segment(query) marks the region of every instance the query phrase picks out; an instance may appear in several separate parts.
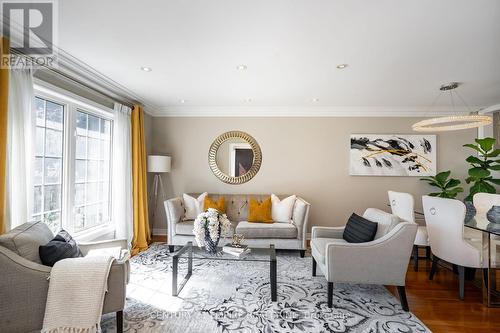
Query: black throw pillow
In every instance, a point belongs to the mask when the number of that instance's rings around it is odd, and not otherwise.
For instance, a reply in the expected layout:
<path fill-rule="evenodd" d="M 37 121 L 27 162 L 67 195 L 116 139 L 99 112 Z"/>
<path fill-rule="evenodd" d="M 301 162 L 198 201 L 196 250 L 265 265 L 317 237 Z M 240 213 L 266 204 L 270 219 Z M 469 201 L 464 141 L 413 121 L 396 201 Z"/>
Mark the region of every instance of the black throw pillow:
<path fill-rule="evenodd" d="M 350 243 L 359 243 L 368 242 L 373 240 L 377 231 L 378 223 L 370 221 L 354 213 L 353 213 L 349 219 L 344 230 L 343 235 L 343 239 Z"/>
<path fill-rule="evenodd" d="M 62 229 L 50 242 L 45 245 L 39 246 L 39 255 L 41 260 L 44 265 L 52 267 L 56 262 L 63 259 L 70 258 L 83 257 L 82 253 L 75 241 L 70 235 L 69 233 Z"/>

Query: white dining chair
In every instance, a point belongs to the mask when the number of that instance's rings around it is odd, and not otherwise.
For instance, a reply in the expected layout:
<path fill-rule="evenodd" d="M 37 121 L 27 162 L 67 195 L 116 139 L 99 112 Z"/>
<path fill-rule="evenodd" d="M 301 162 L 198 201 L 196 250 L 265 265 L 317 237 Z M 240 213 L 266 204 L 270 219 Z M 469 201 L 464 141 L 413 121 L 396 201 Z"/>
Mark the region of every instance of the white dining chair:
<path fill-rule="evenodd" d="M 432 268 L 428 279 L 432 280 L 436 272 L 439 260 L 444 260 L 452 264 L 457 265 L 459 276 L 459 298 L 463 301 L 465 289 L 465 268 L 481 268 L 485 272 L 486 263 L 482 261 L 481 244 L 471 244 L 464 239 L 464 222 L 466 210 L 464 203 L 458 200 L 427 196 L 423 196 L 422 198 L 425 217 L 431 250 L 433 255 Z"/>
<path fill-rule="evenodd" d="M 476 210 L 476 218 L 483 219 L 487 219 L 486 215 L 489 210 L 494 206 L 500 206 L 500 194 L 480 193 L 476 193 L 473 197 L 473 204 Z M 490 241 L 492 245 L 491 258 L 493 262 L 496 262 L 497 254 L 500 248 L 500 237 L 498 236 L 492 235 Z"/>
<path fill-rule="evenodd" d="M 422 257 L 419 257 L 418 251 L 420 247 L 424 247 L 426 250 L 426 257 L 422 258 L 430 258 L 430 252 L 427 229 L 424 221 L 420 220 L 416 222 L 414 207 L 414 199 L 411 194 L 402 192 L 388 191 L 389 201 L 392 212 L 392 214 L 397 216 L 401 219 L 410 222 L 417 223 L 418 226 L 413 248 L 414 271 L 418 271 L 418 260 Z"/>

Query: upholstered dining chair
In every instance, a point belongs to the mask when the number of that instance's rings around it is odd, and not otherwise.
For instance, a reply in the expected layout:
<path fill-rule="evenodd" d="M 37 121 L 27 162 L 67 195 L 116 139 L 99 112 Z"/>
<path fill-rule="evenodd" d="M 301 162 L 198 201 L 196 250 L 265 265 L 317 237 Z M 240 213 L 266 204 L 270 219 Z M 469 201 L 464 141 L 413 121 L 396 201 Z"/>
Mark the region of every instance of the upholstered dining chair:
<path fill-rule="evenodd" d="M 481 242 L 475 243 L 464 240 L 464 222 L 466 211 L 464 203 L 458 200 L 427 196 L 422 197 L 424 211 L 432 254 L 432 266 L 429 279 L 432 280 L 436 272 L 439 260 L 444 260 L 452 264 L 457 265 L 459 276 L 459 298 L 463 301 L 465 290 L 465 268 L 485 268 L 486 266 L 483 262 L 481 256 Z"/>
<path fill-rule="evenodd" d="M 414 199 L 411 194 L 402 192 L 388 191 L 389 202 L 393 214 L 406 221 L 418 223 L 418 226 L 413 248 L 414 271 L 418 271 L 418 264 L 419 256 L 418 251 L 420 247 L 424 247 L 426 250 L 426 258 L 430 258 L 430 252 L 427 229 L 424 221 L 416 221 L 414 209 Z"/>
<path fill-rule="evenodd" d="M 406 273 L 414 239 L 417 228 L 416 224 L 412 222 L 402 221 L 396 216 L 374 208 L 368 208 L 362 216 L 373 222 L 378 222 L 378 227 L 374 240 L 366 243 L 349 243 L 342 238 L 344 227 L 313 227 L 311 240 L 312 260 L 312 275 L 316 277 L 316 268 L 318 267 L 325 277 L 328 283 L 328 306 L 333 307 L 333 295 L 334 283 L 351 283 L 389 285 L 397 286 L 403 310 L 409 311 L 405 288 Z"/>
<path fill-rule="evenodd" d="M 476 193 L 473 197 L 473 204 L 476 210 L 476 218 L 486 219 L 486 215 L 489 210 L 494 206 L 500 206 L 500 194 L 480 193 Z M 491 242 L 493 246 L 491 254 L 492 261 L 496 262 L 498 250 L 500 247 L 500 237 L 492 234 L 491 238 Z"/>

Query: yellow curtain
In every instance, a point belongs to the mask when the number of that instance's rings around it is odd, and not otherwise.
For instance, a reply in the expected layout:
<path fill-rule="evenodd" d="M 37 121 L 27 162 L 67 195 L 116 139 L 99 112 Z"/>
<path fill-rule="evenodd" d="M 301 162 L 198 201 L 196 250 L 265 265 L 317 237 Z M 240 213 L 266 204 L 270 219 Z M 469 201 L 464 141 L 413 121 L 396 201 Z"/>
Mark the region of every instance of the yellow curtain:
<path fill-rule="evenodd" d="M 146 157 L 144 127 L 144 113 L 142 107 L 137 105 L 133 108 L 131 117 L 132 135 L 132 170 L 133 192 L 133 225 L 132 256 L 147 249 L 151 238 L 149 227 L 148 214 L 147 189 Z"/>
<path fill-rule="evenodd" d="M 6 174 L 7 152 L 7 127 L 9 83 L 9 69 L 0 67 L 0 234 L 4 233 L 6 224 L 5 218 L 6 200 Z M 8 39 L 4 37 L 0 37 L 0 55 L 1 57 L 0 61 L 9 54 L 9 43 Z"/>

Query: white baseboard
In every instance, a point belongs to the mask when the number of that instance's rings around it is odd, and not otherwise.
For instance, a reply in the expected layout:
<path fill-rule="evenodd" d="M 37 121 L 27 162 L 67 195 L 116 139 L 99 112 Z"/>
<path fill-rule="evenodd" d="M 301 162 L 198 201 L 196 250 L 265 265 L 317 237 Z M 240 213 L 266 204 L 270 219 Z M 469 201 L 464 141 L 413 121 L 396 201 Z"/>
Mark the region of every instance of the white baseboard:
<path fill-rule="evenodd" d="M 153 235 L 162 236 L 166 236 L 167 234 L 167 229 L 163 228 L 154 228 L 152 229 L 152 233 Z"/>

